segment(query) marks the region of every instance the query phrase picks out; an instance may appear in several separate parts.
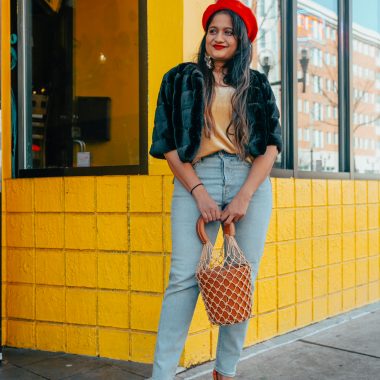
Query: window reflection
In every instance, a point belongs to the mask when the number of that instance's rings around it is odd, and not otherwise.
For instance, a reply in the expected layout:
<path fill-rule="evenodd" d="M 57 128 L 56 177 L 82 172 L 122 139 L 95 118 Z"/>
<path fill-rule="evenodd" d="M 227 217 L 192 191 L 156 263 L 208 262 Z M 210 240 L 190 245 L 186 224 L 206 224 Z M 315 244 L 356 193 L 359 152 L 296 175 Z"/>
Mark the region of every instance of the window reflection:
<path fill-rule="evenodd" d="M 33 158 L 33 168 L 59 167 L 139 165 L 139 49 L 138 0 L 109 0 L 105 2 L 88 0 L 56 0 L 52 1 L 32 0 L 32 30 L 33 34 L 32 57 L 32 113 L 31 154 Z"/>
<path fill-rule="evenodd" d="M 253 55 L 252 68 L 256 69 L 266 74 L 268 78 L 276 98 L 278 108 L 281 112 L 281 89 L 282 85 L 281 80 L 281 23 L 280 0 L 267 0 L 249 1 L 245 2 L 251 6 L 257 18 L 259 29 L 257 37 L 253 44 Z M 277 159 L 276 166 L 280 165 L 282 158 L 282 154 L 278 154 Z"/>
<path fill-rule="evenodd" d="M 297 4 L 297 62 L 298 84 L 297 88 L 298 106 L 298 170 L 313 171 L 326 171 L 335 172 L 339 171 L 338 142 L 338 48 L 337 28 L 338 24 L 337 15 L 338 0 L 325 0 L 321 1 L 299 0 Z"/>
<path fill-rule="evenodd" d="M 380 21 L 378 17 L 373 17 L 373 13 L 378 15 L 380 11 L 379 3 L 371 0 L 366 8 L 369 10 L 363 10 L 359 1 L 353 0 L 353 26 L 352 30 L 353 40 L 352 50 L 353 64 L 352 70 L 353 76 L 353 139 L 355 171 L 361 173 L 380 173 Z"/>

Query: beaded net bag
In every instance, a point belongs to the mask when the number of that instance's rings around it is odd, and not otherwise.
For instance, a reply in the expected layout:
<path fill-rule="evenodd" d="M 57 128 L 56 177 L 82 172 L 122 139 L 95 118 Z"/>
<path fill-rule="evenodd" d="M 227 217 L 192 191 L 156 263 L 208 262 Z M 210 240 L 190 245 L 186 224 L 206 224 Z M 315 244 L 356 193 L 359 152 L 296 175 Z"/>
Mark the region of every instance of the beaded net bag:
<path fill-rule="evenodd" d="M 224 248 L 215 253 L 213 247 L 205 231 L 203 218 L 199 217 L 197 224 L 197 232 L 199 237 L 203 244 L 202 254 L 196 270 L 196 276 L 200 290 L 210 322 L 216 325 L 228 325 L 242 322 L 250 318 L 252 305 L 251 265 L 238 245 L 234 237 L 235 233 L 234 223 L 232 223 L 228 226 L 223 226 L 224 240 Z"/>

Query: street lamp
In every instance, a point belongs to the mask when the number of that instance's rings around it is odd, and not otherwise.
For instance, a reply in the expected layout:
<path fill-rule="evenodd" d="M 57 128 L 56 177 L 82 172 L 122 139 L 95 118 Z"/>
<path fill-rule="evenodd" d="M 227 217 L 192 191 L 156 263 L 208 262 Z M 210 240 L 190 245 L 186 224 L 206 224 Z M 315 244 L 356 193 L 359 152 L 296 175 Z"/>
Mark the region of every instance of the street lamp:
<path fill-rule="evenodd" d="M 302 81 L 303 85 L 303 89 L 302 92 L 305 93 L 306 91 L 306 75 L 309 62 L 310 59 L 308 57 L 308 50 L 304 48 L 301 51 L 301 59 L 298 61 L 300 62 L 303 74 Z"/>
<path fill-rule="evenodd" d="M 264 73 L 268 78 L 269 72 L 274 65 L 274 55 L 271 49 L 265 49 L 261 51 L 259 55 L 259 63 L 263 70 Z"/>

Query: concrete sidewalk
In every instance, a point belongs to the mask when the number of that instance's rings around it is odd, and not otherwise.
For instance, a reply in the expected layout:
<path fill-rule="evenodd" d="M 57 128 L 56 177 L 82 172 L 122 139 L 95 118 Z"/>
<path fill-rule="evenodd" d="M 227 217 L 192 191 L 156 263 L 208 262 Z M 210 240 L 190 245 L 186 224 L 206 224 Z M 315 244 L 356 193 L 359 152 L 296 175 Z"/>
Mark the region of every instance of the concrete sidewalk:
<path fill-rule="evenodd" d="M 239 364 L 236 379 L 253 380 L 320 380 L 335 379 L 376 380 L 380 379 L 380 302 L 377 302 L 272 339 L 244 350 Z M 151 377 L 151 365 L 93 357 L 22 349 L 3 348 L 3 363 L 0 368 L 0 379 L 5 380 L 69 379 L 74 380 L 141 380 Z M 188 379 L 211 380 L 213 361 L 179 373 L 175 379 Z"/>
<path fill-rule="evenodd" d="M 380 380 L 380 302 L 372 304 L 283 335 L 244 350 L 242 356 L 235 379 L 248 380 L 325 380 L 329 379 L 340 380 Z M 178 374 L 177 379 L 196 380 L 210 380 L 214 362 L 210 362 Z"/>

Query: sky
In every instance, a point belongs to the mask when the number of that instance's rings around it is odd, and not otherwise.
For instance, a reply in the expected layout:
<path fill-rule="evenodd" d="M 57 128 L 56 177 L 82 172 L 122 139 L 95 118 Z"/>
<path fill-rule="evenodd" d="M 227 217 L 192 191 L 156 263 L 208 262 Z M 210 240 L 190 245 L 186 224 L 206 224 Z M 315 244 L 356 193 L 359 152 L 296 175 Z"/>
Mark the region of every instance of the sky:
<path fill-rule="evenodd" d="M 361 25 L 369 29 L 375 30 L 380 33 L 380 0 L 352 0 L 353 22 Z M 337 12 L 337 0 L 314 0 L 316 3 L 326 7 L 327 8 Z"/>

